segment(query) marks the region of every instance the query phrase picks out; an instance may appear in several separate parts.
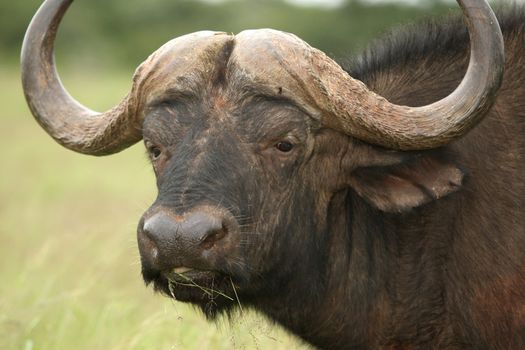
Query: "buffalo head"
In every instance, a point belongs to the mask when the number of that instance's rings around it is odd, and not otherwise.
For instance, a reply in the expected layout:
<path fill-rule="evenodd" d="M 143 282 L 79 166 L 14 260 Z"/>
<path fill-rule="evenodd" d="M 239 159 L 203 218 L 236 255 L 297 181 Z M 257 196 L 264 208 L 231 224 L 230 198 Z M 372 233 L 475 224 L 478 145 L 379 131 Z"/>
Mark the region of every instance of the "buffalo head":
<path fill-rule="evenodd" d="M 462 174 L 458 169 L 439 162 L 414 162 L 386 180 L 368 172 L 373 167 L 394 167 L 416 151 L 439 147 L 464 134 L 479 122 L 491 105 L 501 82 L 503 62 L 502 38 L 497 22 L 485 0 L 461 0 L 471 39 L 471 61 L 463 81 L 452 94 L 430 105 L 414 107 L 396 105 L 368 90 L 365 85 L 349 76 L 338 64 L 294 35 L 269 29 L 246 31 L 236 35 L 205 31 L 182 36 L 167 43 L 149 57 L 136 71 L 130 93 L 119 105 L 104 113 L 94 112 L 76 102 L 63 88 L 56 73 L 53 58 L 53 44 L 58 25 L 71 0 L 47 0 L 33 19 L 26 36 L 22 55 L 24 91 L 32 113 L 43 128 L 59 143 L 74 151 L 95 155 L 104 155 L 118 152 L 143 138 L 157 177 L 158 197 L 141 219 L 138 229 L 138 239 L 144 278 L 158 289 L 178 299 L 198 303 L 210 315 L 234 305 L 237 297 L 250 305 L 277 297 L 283 289 L 294 288 L 294 276 L 307 274 L 322 282 L 328 255 L 330 223 L 327 213 L 339 207 L 333 195 L 348 188 L 382 211 L 402 211 L 455 191 L 461 183 Z M 300 247 L 301 254 L 294 253 Z"/>

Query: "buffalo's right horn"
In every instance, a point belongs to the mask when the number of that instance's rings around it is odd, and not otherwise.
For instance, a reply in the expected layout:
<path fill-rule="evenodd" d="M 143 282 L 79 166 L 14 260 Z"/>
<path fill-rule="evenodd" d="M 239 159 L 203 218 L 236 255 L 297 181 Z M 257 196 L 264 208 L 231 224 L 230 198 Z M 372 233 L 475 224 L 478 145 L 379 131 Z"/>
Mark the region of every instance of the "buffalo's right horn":
<path fill-rule="evenodd" d="M 485 0 L 458 0 L 467 23 L 470 37 L 471 52 L 469 65 L 465 76 L 456 90 L 446 97 L 429 105 L 418 107 L 410 107 L 393 104 L 369 90 L 360 82 L 353 79 L 332 61 L 321 55 L 312 63 L 317 74 L 314 81 L 320 94 L 326 95 L 328 100 L 322 107 L 326 110 L 324 123 L 331 127 L 342 131 L 359 139 L 390 148 L 402 150 L 419 150 L 440 147 L 463 135 L 476 125 L 487 113 L 492 106 L 502 81 L 504 66 L 504 52 L 503 37 L 496 18 L 490 7 Z"/>
<path fill-rule="evenodd" d="M 97 113 L 83 106 L 70 96 L 61 83 L 56 71 L 53 53 L 54 42 L 60 21 L 73 0 L 47 0 L 42 5 L 32 20 L 26 33 L 23 44 L 21 57 L 22 65 L 22 83 L 27 102 L 34 116 L 41 126 L 60 144 L 74 151 L 94 155 L 105 155 L 114 153 L 124 149 L 140 140 L 142 136 L 140 121 L 134 119 L 136 106 L 129 95 L 121 103 L 105 113 Z"/>

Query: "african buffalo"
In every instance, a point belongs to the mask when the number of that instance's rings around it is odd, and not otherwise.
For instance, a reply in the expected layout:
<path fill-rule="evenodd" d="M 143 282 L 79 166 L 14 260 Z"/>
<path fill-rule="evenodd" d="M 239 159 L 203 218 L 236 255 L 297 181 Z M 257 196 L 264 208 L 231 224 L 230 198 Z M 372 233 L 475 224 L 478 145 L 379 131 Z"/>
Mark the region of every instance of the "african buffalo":
<path fill-rule="evenodd" d="M 246 31 L 236 35 L 208 31 L 189 34 L 168 42 L 141 64 L 134 75 L 131 91 L 121 103 L 105 113 L 94 112 L 76 102 L 61 85 L 53 61 L 53 41 L 61 19 L 72 0 L 46 0 L 28 28 L 22 53 L 23 83 L 27 101 L 36 120 L 57 142 L 74 151 L 95 155 L 115 154 L 143 138 L 157 177 L 158 197 L 139 222 L 138 239 L 144 281 L 171 297 L 200 306 L 208 318 L 234 310 L 238 303 L 260 311 L 315 346 L 328 349 L 525 349 L 525 13 L 520 7 L 499 15 L 500 26 L 484 0 L 459 0 L 469 31 L 460 17 L 414 26 L 387 36 L 344 68 L 294 35 L 269 29 Z"/>

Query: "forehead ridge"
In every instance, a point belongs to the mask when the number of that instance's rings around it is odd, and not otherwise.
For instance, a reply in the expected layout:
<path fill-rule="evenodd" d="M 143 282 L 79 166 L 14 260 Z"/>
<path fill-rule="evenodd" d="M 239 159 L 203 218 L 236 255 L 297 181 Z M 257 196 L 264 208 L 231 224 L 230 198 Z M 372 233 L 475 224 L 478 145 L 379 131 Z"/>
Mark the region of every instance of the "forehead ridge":
<path fill-rule="evenodd" d="M 219 32 L 206 31 L 193 33 L 171 40 L 156 51 L 137 69 L 134 78 L 134 94 L 147 106 L 170 95 L 178 94 L 202 96 L 206 91 L 215 90 L 214 83 L 220 80 L 219 94 L 250 95 L 262 95 L 297 100 L 299 105 L 307 106 L 308 96 L 301 96 L 305 91 L 302 80 L 295 68 L 289 69 L 290 65 L 298 65 L 300 69 L 308 65 L 311 47 L 306 43 L 294 35 L 270 29 L 245 30 L 236 35 Z"/>

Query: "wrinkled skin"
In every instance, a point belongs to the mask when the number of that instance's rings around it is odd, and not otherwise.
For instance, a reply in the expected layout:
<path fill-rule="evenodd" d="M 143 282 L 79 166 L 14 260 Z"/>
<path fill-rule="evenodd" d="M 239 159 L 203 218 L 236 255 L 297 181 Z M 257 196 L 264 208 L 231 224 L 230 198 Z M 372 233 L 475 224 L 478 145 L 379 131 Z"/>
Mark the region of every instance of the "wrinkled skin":
<path fill-rule="evenodd" d="M 235 221 L 236 228 L 228 233 L 232 241 L 213 269 L 231 275 L 240 293 L 256 293 L 272 279 L 277 290 L 288 277 L 282 272 L 304 264 L 299 256 L 295 262 L 285 250 L 281 256 L 274 255 L 280 245 L 291 247 L 300 236 L 314 227 L 323 227 L 322 223 L 315 222 L 314 217 L 301 214 L 318 210 L 326 211 L 327 202 L 323 204 L 316 202 L 316 198 L 326 197 L 334 188 L 319 188 L 315 180 L 304 176 L 304 181 L 296 181 L 303 174 L 312 173 L 319 166 L 319 162 L 306 160 L 313 156 L 319 134 L 323 133 L 312 118 L 288 101 L 260 96 L 236 96 L 235 91 L 216 93 L 222 89 L 229 90 L 220 83 L 208 87 L 209 91 L 197 91 L 183 100 L 166 102 L 158 106 L 152 107 L 144 123 L 144 139 L 147 146 L 160 148 L 161 154 L 156 159 L 154 154 L 152 160 L 158 181 L 159 196 L 147 215 L 158 207 L 168 208 L 176 213 L 183 213 L 204 205 L 225 210 Z M 201 299 L 202 292 L 191 287 L 174 290 L 175 297 L 182 300 Z M 229 295 L 233 295 L 230 280 L 217 276 L 215 280 Z M 274 145 L 283 140 L 293 144 L 293 150 L 286 152 L 278 150 Z M 164 279 L 156 281 L 163 291 L 169 292 Z M 155 273 L 145 267 L 145 279 L 154 278 Z M 299 201 L 304 204 L 293 208 L 288 205 Z M 279 213 L 282 222 L 275 222 L 275 213 Z M 202 301 L 209 308 L 209 298 L 205 296 Z M 334 180 L 331 185 L 337 181 L 337 174 L 333 173 Z M 261 261 L 272 261 L 267 267 Z M 274 242 L 279 246 L 273 247 L 267 242 Z M 211 315 L 216 311 L 212 308 L 207 310 Z M 178 265 L 188 266 L 182 260 Z M 305 219 L 296 221 L 297 216 Z M 224 301 L 218 298 L 217 303 Z"/>
<path fill-rule="evenodd" d="M 142 133 L 157 177 L 159 195 L 138 226 L 144 278 L 157 289 L 177 299 L 199 305 L 209 318 L 230 310 L 239 303 L 260 310 L 312 344 L 328 349 L 349 348 L 427 349 L 432 348 L 473 348 L 516 349 L 525 347 L 525 245 L 523 213 L 525 195 L 523 154 L 525 75 L 521 57 L 525 56 L 523 12 L 501 19 L 508 53 L 505 81 L 494 108 L 484 122 L 459 141 L 441 149 L 417 152 L 398 152 L 372 146 L 323 126 L 297 103 L 279 95 L 279 91 L 267 94 L 245 88 L 250 84 L 229 77 L 231 50 L 218 50 L 212 75 L 188 75 L 194 89 L 182 92 L 173 89 L 148 104 Z M 458 84 L 466 66 L 467 38 L 455 22 L 435 29 L 442 32 L 440 50 L 427 51 L 435 45 L 412 44 L 413 55 L 404 53 L 408 48 L 395 41 L 385 43 L 405 66 L 399 66 L 391 56 L 372 56 L 351 68 L 349 72 L 392 101 L 410 105 L 421 105 L 446 95 Z M 220 216 L 228 229 L 225 236 L 195 253 L 184 249 L 186 243 L 176 243 L 162 264 L 152 264 L 147 256 L 148 242 L 142 240 L 144 222 L 159 212 L 169 212 L 175 219 L 197 210 Z M 194 268 L 183 277 L 174 275 L 169 270 L 181 266 Z M 425 43 L 432 39 L 417 31 L 403 34 Z M 407 74 L 406 65 L 422 68 Z M 206 290 L 187 284 L 191 280 Z"/>

